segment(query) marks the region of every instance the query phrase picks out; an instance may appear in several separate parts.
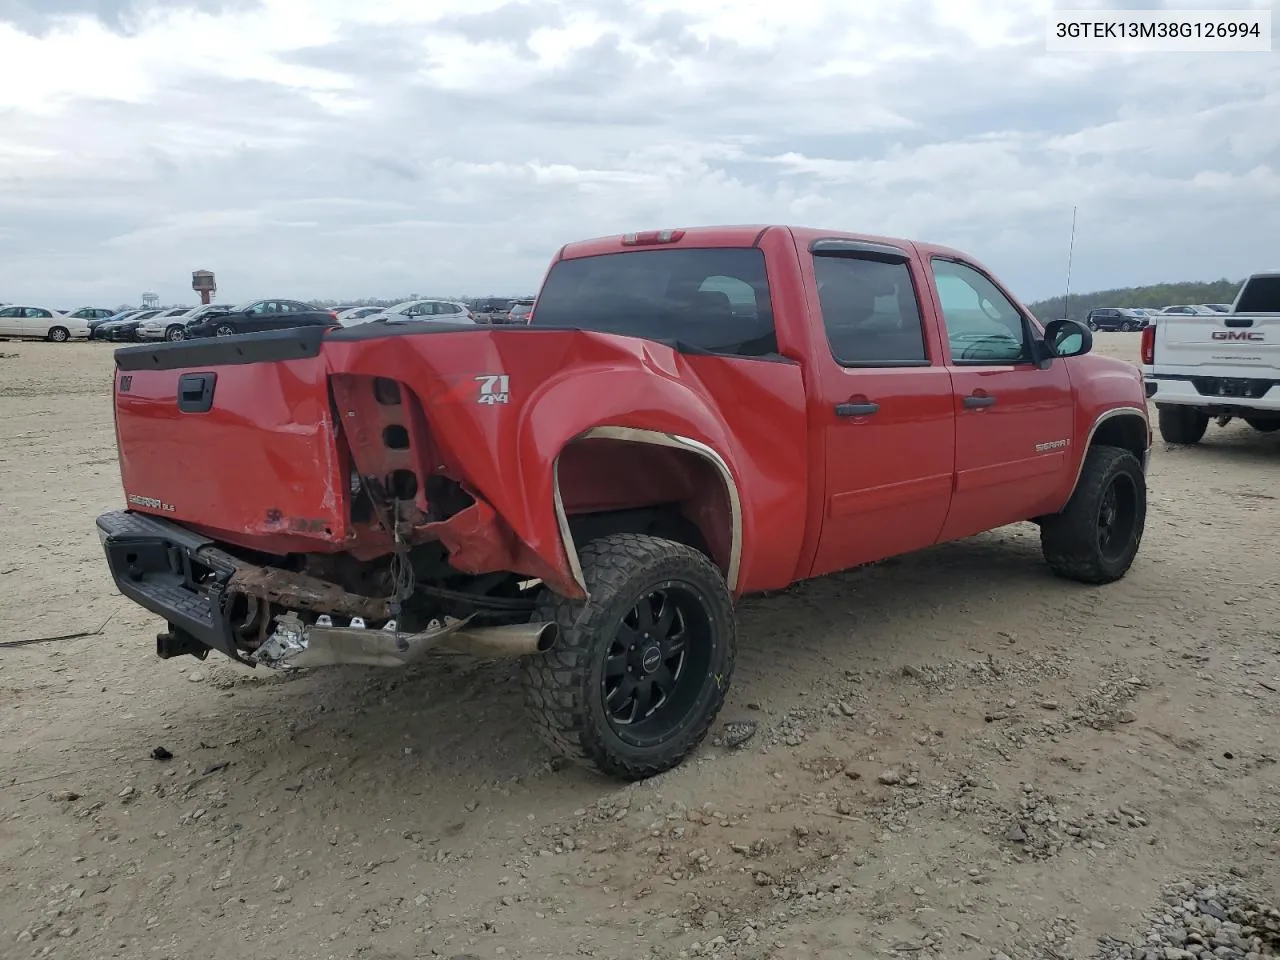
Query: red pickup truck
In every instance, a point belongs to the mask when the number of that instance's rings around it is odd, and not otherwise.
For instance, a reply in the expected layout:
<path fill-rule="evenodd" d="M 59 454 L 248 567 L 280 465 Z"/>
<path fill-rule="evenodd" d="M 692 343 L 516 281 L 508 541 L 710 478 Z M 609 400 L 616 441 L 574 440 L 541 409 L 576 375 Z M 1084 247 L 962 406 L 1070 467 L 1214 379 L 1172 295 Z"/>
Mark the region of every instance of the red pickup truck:
<path fill-rule="evenodd" d="M 439 647 L 522 659 L 531 714 L 551 747 L 618 777 L 639 779 L 676 766 L 703 738 L 720 709 L 734 667 L 735 599 L 1021 521 L 1039 523 L 1047 567 L 1060 576 L 1098 585 L 1124 576 L 1143 536 L 1151 433 L 1141 373 L 1130 363 L 1090 355 L 1091 331 L 1070 319 L 1041 324 L 979 263 L 954 250 L 904 240 L 784 226 L 739 226 L 640 233 L 566 244 L 547 271 L 530 326 L 457 326 L 424 322 L 294 330 L 118 349 L 113 402 L 126 509 L 96 521 L 117 589 L 168 622 L 156 639 L 159 657 L 223 653 L 245 663 L 287 668 L 339 663 L 402 664 Z"/>

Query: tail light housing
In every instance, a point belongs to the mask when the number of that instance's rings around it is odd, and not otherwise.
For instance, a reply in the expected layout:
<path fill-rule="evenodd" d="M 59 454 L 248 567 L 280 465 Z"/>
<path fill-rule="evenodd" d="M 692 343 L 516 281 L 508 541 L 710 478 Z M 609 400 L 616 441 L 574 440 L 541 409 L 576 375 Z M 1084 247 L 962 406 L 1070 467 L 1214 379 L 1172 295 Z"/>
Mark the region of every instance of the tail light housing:
<path fill-rule="evenodd" d="M 1154 347 L 1157 327 L 1153 324 L 1149 324 L 1141 330 L 1140 352 L 1141 362 L 1145 365 L 1153 365 L 1154 361 Z"/>
<path fill-rule="evenodd" d="M 639 232 L 626 234 L 621 241 L 622 245 L 632 246 L 666 244 L 679 242 L 683 237 L 685 232 L 682 228 Z"/>

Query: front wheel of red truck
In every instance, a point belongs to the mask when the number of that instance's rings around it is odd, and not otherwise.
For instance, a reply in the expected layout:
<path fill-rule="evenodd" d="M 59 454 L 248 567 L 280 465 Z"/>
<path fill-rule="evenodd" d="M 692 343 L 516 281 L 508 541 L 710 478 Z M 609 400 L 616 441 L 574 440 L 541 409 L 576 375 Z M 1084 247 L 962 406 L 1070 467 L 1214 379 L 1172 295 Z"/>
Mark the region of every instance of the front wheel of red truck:
<path fill-rule="evenodd" d="M 736 633 L 732 596 L 719 570 L 703 553 L 673 541 L 646 535 L 615 534 L 592 541 L 581 550 L 580 563 L 591 600 L 570 600 L 545 591 L 534 619 L 555 620 L 560 629 L 556 645 L 547 653 L 524 659 L 525 699 L 541 736 L 554 751 L 619 778 L 639 781 L 676 767 L 702 742 L 722 705 L 735 663 Z"/>
<path fill-rule="evenodd" d="M 1095 445 L 1088 450 L 1075 491 L 1061 513 L 1041 518 L 1041 538 L 1043 554 L 1052 571 L 1061 577 L 1091 584 L 1104 584 L 1118 580 L 1127 573 L 1138 551 L 1145 527 L 1147 491 L 1142 464 L 1132 452 L 1118 447 Z"/>

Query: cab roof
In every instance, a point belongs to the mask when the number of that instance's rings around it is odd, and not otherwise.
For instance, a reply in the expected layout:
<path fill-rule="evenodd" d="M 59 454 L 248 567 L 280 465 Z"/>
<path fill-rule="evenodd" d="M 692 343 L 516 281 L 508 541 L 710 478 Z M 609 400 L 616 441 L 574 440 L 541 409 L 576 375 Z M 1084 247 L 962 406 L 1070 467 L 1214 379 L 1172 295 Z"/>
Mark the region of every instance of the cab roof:
<path fill-rule="evenodd" d="M 736 225 L 712 225 L 659 229 L 599 237 L 568 243 L 562 247 L 556 259 L 574 259 L 635 249 L 758 246 L 771 231 L 789 232 L 798 246 L 807 247 L 814 241 L 832 239 L 898 246 L 908 253 L 916 251 L 921 254 L 958 257 L 980 266 L 973 257 L 945 246 L 883 235 L 783 224 L 740 224 Z"/>

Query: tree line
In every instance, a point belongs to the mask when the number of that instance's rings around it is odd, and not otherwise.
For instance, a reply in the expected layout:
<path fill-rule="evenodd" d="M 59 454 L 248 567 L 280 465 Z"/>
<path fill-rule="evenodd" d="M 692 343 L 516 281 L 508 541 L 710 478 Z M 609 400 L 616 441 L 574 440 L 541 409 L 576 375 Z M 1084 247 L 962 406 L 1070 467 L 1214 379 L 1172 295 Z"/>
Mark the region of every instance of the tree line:
<path fill-rule="evenodd" d="M 1118 288 L 1070 295 L 1064 308 L 1064 296 L 1053 297 L 1027 304 L 1028 309 L 1039 319 L 1048 320 L 1066 317 L 1082 321 L 1091 310 L 1098 308 L 1149 308 L 1158 310 L 1167 306 L 1181 304 L 1232 303 L 1244 280 L 1233 281 L 1225 279 L 1207 282 L 1177 282 Z"/>

